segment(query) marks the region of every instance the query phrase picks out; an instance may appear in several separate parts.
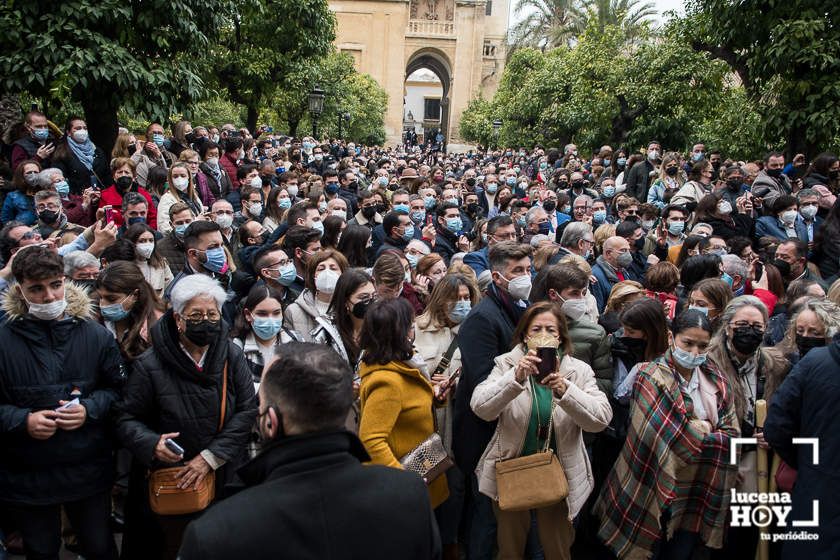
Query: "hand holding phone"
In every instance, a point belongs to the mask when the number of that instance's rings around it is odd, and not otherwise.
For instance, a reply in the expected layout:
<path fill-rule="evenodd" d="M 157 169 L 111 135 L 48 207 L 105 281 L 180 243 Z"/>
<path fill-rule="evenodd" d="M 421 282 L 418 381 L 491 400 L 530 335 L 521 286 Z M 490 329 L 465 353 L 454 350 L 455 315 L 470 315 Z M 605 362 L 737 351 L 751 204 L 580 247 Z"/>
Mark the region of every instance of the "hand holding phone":
<path fill-rule="evenodd" d="M 164 444 L 167 448 L 169 450 L 179 456 L 183 456 L 185 452 L 183 448 L 171 438 L 166 438 Z"/>
<path fill-rule="evenodd" d="M 80 404 L 79 398 L 77 397 L 68 402 L 67 402 L 55 410 L 65 410 L 71 408 Z"/>
<path fill-rule="evenodd" d="M 541 382 L 550 374 L 555 372 L 557 368 L 557 349 L 552 347 L 541 347 L 536 349 L 537 356 L 540 360 L 537 366 L 537 372 L 534 376 L 535 381 Z"/>
<path fill-rule="evenodd" d="M 104 220 L 106 224 L 115 222 L 114 221 L 114 211 L 112 207 L 113 206 L 108 205 L 103 208 L 104 210 Z"/>

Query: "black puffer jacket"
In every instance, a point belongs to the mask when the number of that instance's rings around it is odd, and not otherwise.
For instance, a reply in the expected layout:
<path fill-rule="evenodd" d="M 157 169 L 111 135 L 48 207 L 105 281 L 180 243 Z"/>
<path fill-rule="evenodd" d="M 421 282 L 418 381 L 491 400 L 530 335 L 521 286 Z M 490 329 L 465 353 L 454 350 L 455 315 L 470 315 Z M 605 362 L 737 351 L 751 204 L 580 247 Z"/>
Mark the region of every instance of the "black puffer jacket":
<path fill-rule="evenodd" d="M 143 466 L 156 468 L 170 465 L 156 464 L 153 455 L 161 433 L 180 432 L 175 441 L 185 449 L 184 459 L 188 461 L 206 449 L 228 463 L 216 472 L 219 487 L 228 480 L 234 469 L 246 459 L 246 445 L 256 417 L 256 401 L 251 373 L 242 351 L 230 341 L 225 326 L 216 342 L 209 347 L 203 368 L 200 372 L 179 345 L 179 337 L 171 309 L 159 321 L 152 329 L 152 346 L 134 362 L 122 399 L 118 404 L 117 430 L 120 440 Z M 227 403 L 224 426 L 217 434 L 222 392 L 222 374 L 225 362 L 228 363 Z"/>
<path fill-rule="evenodd" d="M 53 160 L 53 165 L 57 168 L 61 169 L 70 187 L 70 192 L 74 194 L 81 194 L 87 187 L 92 186 L 91 177 L 95 176 L 99 183 L 99 187 L 103 190 L 113 184 L 112 177 L 109 164 L 110 160 L 99 146 L 95 148 L 93 163 L 93 172 L 87 169 L 68 147 L 65 157 Z M 68 139 L 64 142 L 73 141 Z"/>
<path fill-rule="evenodd" d="M 91 320 L 90 301 L 83 290 L 69 283 L 66 287 L 66 318 L 54 321 L 42 321 L 27 315 L 27 308 L 17 289 L 9 290 L 3 304 L 9 321 L 0 327 L 0 459 L 0 501 L 16 504 L 37 505 L 56 504 L 83 499 L 110 489 L 112 481 L 112 453 L 115 444 L 109 430 L 110 408 L 118 397 L 123 378 L 120 353 L 113 336 L 102 326 Z M 86 409 L 86 421 L 80 428 L 70 431 L 59 429 L 47 440 L 34 440 L 27 432 L 27 417 L 30 412 L 57 409 L 60 400 L 71 400 L 74 389 L 81 391 L 80 402 Z"/>

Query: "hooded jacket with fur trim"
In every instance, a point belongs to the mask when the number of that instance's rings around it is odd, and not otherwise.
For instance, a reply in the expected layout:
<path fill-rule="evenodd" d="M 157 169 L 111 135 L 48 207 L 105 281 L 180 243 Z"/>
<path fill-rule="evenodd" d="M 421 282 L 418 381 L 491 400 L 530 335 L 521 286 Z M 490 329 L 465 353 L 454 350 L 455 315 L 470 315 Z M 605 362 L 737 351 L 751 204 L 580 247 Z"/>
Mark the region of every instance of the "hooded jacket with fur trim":
<path fill-rule="evenodd" d="M 103 327 L 91 319 L 91 302 L 82 288 L 68 282 L 65 288 L 67 308 L 62 318 L 50 321 L 39 320 L 29 315 L 27 305 L 17 288 L 11 287 L 3 303 L 7 319 L 0 327 L 0 461 L 0 501 L 13 504 L 40 505 L 56 504 L 83 499 L 110 489 L 112 482 L 112 453 L 114 446 L 109 427 L 110 408 L 117 398 L 124 378 L 119 349 L 113 336 Z M 60 400 L 72 400 L 77 394 L 86 411 L 86 420 L 80 428 L 68 431 L 60 428 L 47 440 L 35 440 L 27 432 L 27 419 L 30 412 L 58 409 Z"/>

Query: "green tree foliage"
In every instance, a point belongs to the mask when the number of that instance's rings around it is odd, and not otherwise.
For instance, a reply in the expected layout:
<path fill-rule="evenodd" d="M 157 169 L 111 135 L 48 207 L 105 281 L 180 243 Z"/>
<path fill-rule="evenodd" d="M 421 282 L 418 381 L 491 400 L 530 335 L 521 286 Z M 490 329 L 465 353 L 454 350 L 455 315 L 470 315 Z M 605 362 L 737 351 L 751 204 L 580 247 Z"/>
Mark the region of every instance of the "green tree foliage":
<path fill-rule="evenodd" d="M 200 76 L 201 60 L 209 45 L 215 41 L 223 20 L 222 15 L 231 11 L 231 0 L 169 0 L 163 1 L 129 0 L 6 0 L 0 4 L 0 87 L 7 92 L 30 94 L 41 99 L 48 112 L 54 114 L 65 100 L 78 103 L 83 110 L 93 140 L 109 152 L 116 135 L 118 110 L 122 107 L 129 114 L 141 114 L 160 119 L 177 112 L 203 93 L 204 84 Z"/>
<path fill-rule="evenodd" d="M 840 53 L 840 3 L 821 0 L 796 0 L 761 2 L 733 2 L 729 0 L 691 0 L 682 26 L 694 47 L 727 62 L 737 73 L 744 85 L 750 102 L 762 116 L 762 132 L 771 142 L 780 137 L 784 139 L 790 153 L 803 152 L 811 156 L 833 144 L 840 133 Z"/>
<path fill-rule="evenodd" d="M 328 54 L 335 36 L 335 17 L 329 9 L 327 0 L 242 0 L 226 24 L 220 44 L 211 51 L 211 58 L 219 84 L 227 89 L 233 102 L 243 104 L 247 109 L 247 126 L 253 133 L 256 129 L 260 107 L 269 106 L 271 97 L 288 86 L 294 87 L 296 83 L 286 84 L 286 77 L 305 70 L 311 60 Z"/>
<path fill-rule="evenodd" d="M 354 71 L 352 55 L 332 51 L 328 56 L 309 60 L 298 66 L 295 72 L 288 74 L 285 79 L 286 86 L 272 98 L 273 117 L 287 124 L 287 130 L 292 136 L 311 133 L 311 121 L 308 109 L 308 94 L 316 84 L 325 92 L 324 110 L 319 120 L 319 135 L 338 136 L 338 124 L 339 114 L 349 114 L 351 120 L 342 122 L 342 134 L 344 138 L 367 144 L 381 144 L 385 141 L 384 118 L 387 102 L 387 94 L 370 76 Z"/>
<path fill-rule="evenodd" d="M 543 53 L 533 49 L 522 49 L 513 54 L 503 74 L 499 89 L 491 102 L 475 101 L 462 116 L 462 134 L 471 141 L 485 142 L 491 137 L 493 119 L 502 119 L 499 143 L 507 145 L 542 143 L 555 146 L 573 142 L 593 150 L 606 143 L 636 149 L 654 137 L 673 149 L 687 147 L 704 134 L 711 134 L 729 149 L 750 154 L 761 150 L 761 142 L 755 134 L 756 113 L 744 100 L 743 89 L 730 83 L 728 65 L 694 49 L 673 27 L 654 40 L 646 36 L 632 49 L 628 51 L 625 29 L 607 24 L 601 32 L 593 20 L 574 48 L 559 48 Z M 719 123 L 724 116 L 731 123 L 739 117 L 750 125 L 728 138 Z"/>

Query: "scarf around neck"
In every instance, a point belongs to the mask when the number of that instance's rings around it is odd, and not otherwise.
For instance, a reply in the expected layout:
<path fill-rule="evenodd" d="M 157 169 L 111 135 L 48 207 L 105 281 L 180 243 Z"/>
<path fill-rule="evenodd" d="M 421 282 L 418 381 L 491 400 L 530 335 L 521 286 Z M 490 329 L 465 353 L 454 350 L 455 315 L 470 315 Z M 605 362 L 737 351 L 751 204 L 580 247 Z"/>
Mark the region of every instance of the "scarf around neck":
<path fill-rule="evenodd" d="M 67 141 L 68 145 L 73 153 L 86 168 L 90 171 L 92 170 L 96 147 L 90 140 L 89 138 L 83 143 L 80 144 L 68 136 Z"/>

